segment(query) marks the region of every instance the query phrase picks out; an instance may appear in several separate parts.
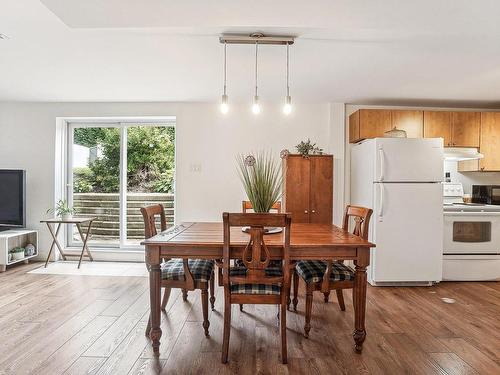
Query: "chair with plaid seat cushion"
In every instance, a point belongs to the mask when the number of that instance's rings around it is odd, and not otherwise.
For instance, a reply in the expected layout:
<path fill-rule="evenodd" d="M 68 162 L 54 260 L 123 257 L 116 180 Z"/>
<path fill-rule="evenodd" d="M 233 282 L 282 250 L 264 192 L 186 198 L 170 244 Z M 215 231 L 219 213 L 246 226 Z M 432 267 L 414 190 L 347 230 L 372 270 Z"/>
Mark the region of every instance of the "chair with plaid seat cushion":
<path fill-rule="evenodd" d="M 308 338 L 311 327 L 310 320 L 311 322 L 313 291 L 321 291 L 324 295 L 325 302 L 328 302 L 328 297 L 331 290 L 335 290 L 341 310 L 345 312 L 345 306 L 342 289 L 352 289 L 354 285 L 355 271 L 341 261 L 332 261 L 312 260 L 310 261 L 297 261 L 295 268 L 295 272 L 306 284 L 306 305 L 305 324 L 304 328 L 305 334 Z M 363 207 L 347 206 L 344 216 L 343 225 L 343 229 L 348 230 L 350 219 L 354 219 L 355 226 L 352 233 L 365 239 L 368 238 L 369 221 L 373 210 Z M 294 310 L 296 310 L 297 304 L 297 289 L 294 284 L 294 296 L 293 300 Z"/>
<path fill-rule="evenodd" d="M 286 317 L 287 303 L 291 273 L 289 254 L 290 244 L 290 228 L 291 214 L 249 213 L 223 213 L 223 231 L 224 235 L 222 269 L 222 275 L 224 291 L 224 322 L 222 356 L 222 362 L 226 363 L 228 359 L 229 343 L 231 324 L 231 304 L 272 304 L 280 306 L 281 355 L 283 363 L 287 363 L 286 332 Z M 284 227 L 283 234 L 274 234 L 268 236 L 283 236 L 283 250 L 280 255 L 281 259 L 271 265 L 271 253 L 266 245 L 265 234 L 265 227 Z M 231 244 L 231 227 L 249 226 L 248 242 L 241 253 L 241 246 L 233 253 L 234 248 Z M 235 265 L 231 265 L 232 261 L 237 259 Z"/>
<path fill-rule="evenodd" d="M 210 302 L 213 311 L 215 302 L 214 267 L 214 261 L 210 260 L 196 259 L 165 259 L 161 264 L 161 287 L 165 289 L 161 305 L 161 309 L 165 311 L 172 288 L 182 288 L 183 300 L 187 301 L 187 291 L 192 290 L 201 289 L 202 310 L 204 319 L 203 326 L 206 336 L 209 336 L 208 305 L 208 289 L 210 289 Z M 156 222 L 156 218 L 159 217 L 161 232 L 167 229 L 165 213 L 163 205 L 158 204 L 140 208 L 142 213 L 145 225 L 145 238 L 149 238 L 157 234 Z M 146 335 L 149 335 L 151 327 L 149 320 L 146 330 Z"/>
<path fill-rule="evenodd" d="M 307 284 L 320 282 L 322 281 L 327 268 L 328 263 L 325 261 L 314 260 L 312 261 L 299 261 L 296 265 L 296 270 L 298 274 Z M 329 279 L 331 281 L 353 281 L 355 273 L 351 267 L 347 266 L 340 262 L 334 262 L 333 261 Z"/>
<path fill-rule="evenodd" d="M 195 281 L 206 282 L 210 282 L 212 274 L 214 270 L 214 261 L 210 260 L 198 259 L 193 260 L 189 258 L 188 263 L 189 269 Z M 182 259 L 172 259 L 168 261 L 161 264 L 161 276 L 162 280 L 185 280 L 184 268 Z"/>

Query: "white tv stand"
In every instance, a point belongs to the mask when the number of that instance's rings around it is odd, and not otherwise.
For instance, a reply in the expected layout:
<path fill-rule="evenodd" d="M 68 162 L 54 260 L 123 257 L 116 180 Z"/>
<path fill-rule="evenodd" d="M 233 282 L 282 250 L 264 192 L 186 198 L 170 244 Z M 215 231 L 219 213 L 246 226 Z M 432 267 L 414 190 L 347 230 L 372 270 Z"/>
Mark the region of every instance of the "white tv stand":
<path fill-rule="evenodd" d="M 35 230 L 23 230 L 12 229 L 10 230 L 0 232 L 0 272 L 5 272 L 7 266 L 10 265 L 21 262 L 28 263 L 30 259 L 36 257 L 38 254 L 38 232 Z M 35 254 L 21 259 L 8 261 L 8 252 L 17 247 L 24 247 L 31 242 L 35 247 Z"/>

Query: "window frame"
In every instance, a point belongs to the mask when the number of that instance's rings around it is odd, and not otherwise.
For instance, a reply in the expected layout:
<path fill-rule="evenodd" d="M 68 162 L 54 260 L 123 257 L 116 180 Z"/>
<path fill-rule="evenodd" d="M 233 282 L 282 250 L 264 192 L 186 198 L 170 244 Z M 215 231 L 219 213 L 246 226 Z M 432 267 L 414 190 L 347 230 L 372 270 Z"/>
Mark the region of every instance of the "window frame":
<path fill-rule="evenodd" d="M 72 149 L 74 138 L 74 130 L 77 128 L 93 128 L 97 127 L 116 128 L 120 129 L 120 182 L 119 197 L 120 209 L 119 240 L 117 244 L 96 243 L 92 244 L 92 251 L 125 251 L 129 252 L 134 251 L 143 251 L 145 247 L 140 245 L 127 243 L 127 174 L 126 170 L 127 162 L 127 149 L 128 145 L 127 138 L 129 128 L 138 126 L 167 127 L 175 127 L 175 141 L 174 145 L 175 149 L 174 158 L 175 171 L 174 176 L 174 224 L 176 221 L 176 206 L 177 200 L 175 191 L 177 168 L 177 137 L 176 116 L 164 116 L 162 117 L 106 118 L 67 118 L 63 119 L 64 129 L 60 135 L 63 139 L 64 144 L 63 149 L 63 159 L 64 173 L 59 177 L 62 181 L 63 186 L 58 197 L 56 188 L 56 201 L 59 199 L 67 199 L 68 205 L 73 206 L 73 170 Z M 73 241 L 72 228 L 67 228 L 64 232 L 64 247 L 70 250 L 81 248 L 81 243 Z"/>

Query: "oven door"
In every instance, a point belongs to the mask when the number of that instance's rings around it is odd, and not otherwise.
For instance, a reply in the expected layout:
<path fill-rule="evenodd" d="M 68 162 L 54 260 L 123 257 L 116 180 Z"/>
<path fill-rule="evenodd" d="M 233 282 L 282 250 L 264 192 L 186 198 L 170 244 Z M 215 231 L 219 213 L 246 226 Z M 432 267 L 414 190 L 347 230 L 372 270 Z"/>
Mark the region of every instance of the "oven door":
<path fill-rule="evenodd" d="M 444 241 L 443 246 L 444 254 L 500 254 L 500 212 L 492 213 L 476 212 L 444 212 Z"/>

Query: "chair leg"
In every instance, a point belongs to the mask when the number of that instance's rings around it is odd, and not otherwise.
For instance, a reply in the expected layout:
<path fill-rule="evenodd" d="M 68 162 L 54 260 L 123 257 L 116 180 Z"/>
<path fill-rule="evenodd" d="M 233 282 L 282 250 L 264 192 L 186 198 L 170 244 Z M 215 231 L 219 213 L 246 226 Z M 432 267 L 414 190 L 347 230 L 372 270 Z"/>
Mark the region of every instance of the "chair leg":
<path fill-rule="evenodd" d="M 297 311 L 298 299 L 299 280 L 299 276 L 295 270 L 293 272 L 293 307 L 294 311 Z"/>
<path fill-rule="evenodd" d="M 188 293 L 187 289 L 182 289 L 182 297 L 184 302 L 186 302 L 187 301 Z"/>
<path fill-rule="evenodd" d="M 322 293 L 324 294 L 324 302 L 326 303 L 330 302 L 329 301 L 330 292 L 329 291 L 327 292 Z"/>
<path fill-rule="evenodd" d="M 311 327 L 310 321 L 311 321 L 312 310 L 313 294 L 312 284 L 306 284 L 306 306 L 305 319 L 305 323 L 304 327 L 305 337 L 308 338 Z"/>
<path fill-rule="evenodd" d="M 281 352 L 282 362 L 283 364 L 287 364 L 287 348 L 286 327 L 286 316 L 287 308 L 283 300 L 280 307 L 281 307 L 280 327 L 281 335 Z"/>
<path fill-rule="evenodd" d="M 343 292 L 342 289 L 337 289 L 336 291 L 337 297 L 341 311 L 345 311 L 345 305 L 343 296 Z"/>
<path fill-rule="evenodd" d="M 210 324 L 208 318 L 208 292 L 206 288 L 202 289 L 201 290 L 202 310 L 203 312 L 203 327 L 205 332 L 205 336 L 209 337 L 209 328 Z"/>
<path fill-rule="evenodd" d="M 149 337 L 151 329 L 151 316 L 149 316 L 148 321 L 147 328 L 146 326 L 145 336 Z"/>
<path fill-rule="evenodd" d="M 231 322 L 231 304 L 228 298 L 228 297 L 225 298 L 224 313 L 224 318 L 223 337 L 222 356 L 222 360 L 221 358 L 222 363 L 227 363 L 228 359 L 228 354 L 230 334 Z"/>
<path fill-rule="evenodd" d="M 212 272 L 211 278 L 210 281 L 210 302 L 212 311 L 214 311 L 215 295 L 215 272 Z"/>
<path fill-rule="evenodd" d="M 243 311 L 243 304 L 239 304 L 240 310 L 241 311 Z"/>
<path fill-rule="evenodd" d="M 168 302 L 170 296 L 171 288 L 167 287 L 166 287 L 164 291 L 164 293 L 161 305 L 161 310 L 164 311 L 165 311 L 166 306 Z"/>

